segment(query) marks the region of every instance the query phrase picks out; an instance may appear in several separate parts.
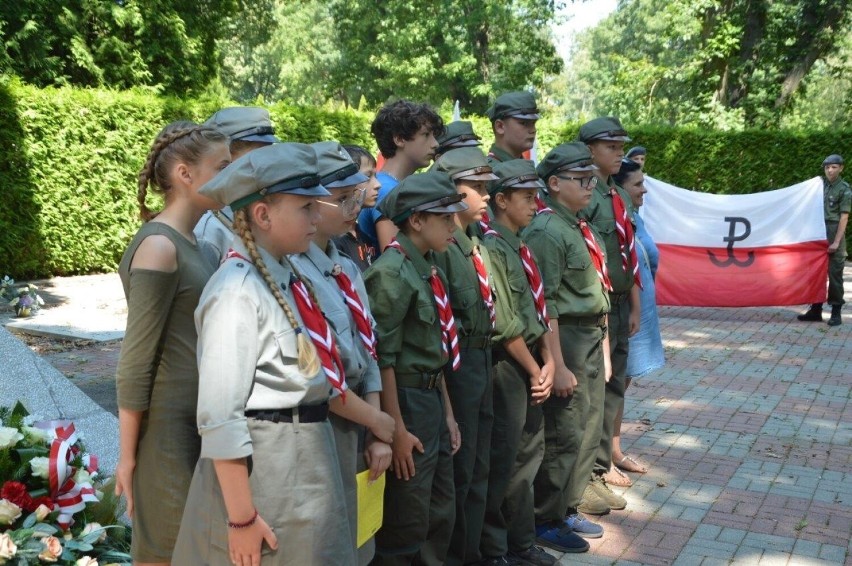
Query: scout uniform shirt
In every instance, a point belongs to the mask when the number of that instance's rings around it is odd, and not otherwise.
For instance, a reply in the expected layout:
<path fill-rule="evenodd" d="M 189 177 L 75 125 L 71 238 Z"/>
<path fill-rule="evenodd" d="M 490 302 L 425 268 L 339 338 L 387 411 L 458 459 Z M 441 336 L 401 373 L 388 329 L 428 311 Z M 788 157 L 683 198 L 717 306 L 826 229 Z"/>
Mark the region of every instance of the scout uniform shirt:
<path fill-rule="evenodd" d="M 378 364 L 380 368 L 393 367 L 397 375 L 427 373 L 437 371 L 449 360 L 443 349 L 441 325 L 429 279 L 432 273 L 434 255 L 431 251 L 424 257 L 405 234 L 400 232 L 396 238 L 403 250 L 388 247 L 365 273 L 364 280 L 376 324 Z M 446 278 L 439 272 L 446 288 Z"/>
<path fill-rule="evenodd" d="M 849 185 L 841 176 L 833 184 L 829 184 L 827 179 L 823 177 L 824 185 L 824 215 L 826 223 L 839 223 L 841 214 L 844 213 L 849 213 L 852 206 L 852 190 Z"/>
<path fill-rule="evenodd" d="M 488 162 L 492 165 L 496 163 L 509 161 L 513 160 L 517 158 L 501 148 L 496 145 L 492 144 L 487 155 Z"/>
<path fill-rule="evenodd" d="M 553 212 L 536 215 L 523 233 L 524 239 L 539 260 L 549 317 L 553 319 L 564 317 L 585 317 L 605 314 L 610 311 L 609 298 L 602 285 L 579 227 L 577 217 L 568 209 L 553 199 L 547 197 L 546 202 Z M 620 256 L 617 270 L 621 271 Z"/>
<path fill-rule="evenodd" d="M 634 284 L 633 267 L 629 250 L 625 250 L 628 258 L 629 269 L 625 271 L 622 262 L 622 250 L 620 245 L 610 189 L 615 187 L 624 202 L 628 217 L 628 221 L 633 222 L 633 214 L 630 196 L 624 189 L 616 185 L 611 177 L 604 182 L 599 181 L 592 193 L 590 204 L 579 212 L 576 216 L 587 220 L 594 228 L 601 237 L 605 245 L 607 267 L 614 294 L 619 294 L 628 292 Z"/>
<path fill-rule="evenodd" d="M 487 234 L 484 241 L 493 267 L 491 272 L 497 297 L 495 302 L 497 313 L 496 330 L 492 341 L 497 345 L 521 335 L 528 347 L 533 347 L 548 328 L 539 320 L 534 300 L 520 256 L 521 237 L 495 221 L 490 227 L 500 235 Z"/>
<path fill-rule="evenodd" d="M 199 247 L 205 258 L 216 269 L 223 260 L 235 237 L 231 227 L 233 223 L 233 211 L 227 206 L 217 211 L 207 211 L 193 229 Z"/>
<path fill-rule="evenodd" d="M 447 290 L 458 330 L 460 347 L 486 348 L 490 346 L 488 338 L 492 333 L 490 316 L 481 294 L 478 277 L 472 259 L 475 243 L 461 228 L 457 228 L 454 233 L 455 242 L 451 244 L 445 252 L 435 255 L 436 264 L 444 273 L 449 283 Z M 484 246 L 479 246 L 480 254 L 487 268 L 489 261 Z"/>
<path fill-rule="evenodd" d="M 305 376 L 298 370 L 296 333 L 284 311 L 277 302 L 258 269 L 248 261 L 249 254 L 240 240 L 235 239 L 231 248 L 241 256 L 226 259 L 205 288 L 194 316 L 199 335 L 198 352 L 199 371 L 198 426 L 202 442 L 200 458 L 235 459 L 250 456 L 253 451 L 245 410 L 273 410 L 326 403 L 334 394 L 321 368 L 314 376 Z M 289 289 L 292 271 L 282 266 L 263 249 L 258 246 L 258 251 L 274 280 L 285 289 Z M 296 306 L 290 298 L 291 292 L 282 293 L 299 325 L 303 324 Z"/>
<path fill-rule="evenodd" d="M 360 396 L 367 393 L 380 392 L 382 388 L 379 370 L 375 361 L 362 343 L 352 314 L 333 274 L 336 268 L 342 269 L 352 282 L 359 298 L 367 310 L 371 325 L 373 321 L 369 313 L 367 294 L 359 271 L 352 260 L 340 254 L 334 243 L 329 241 L 326 255 L 313 241 L 307 253 L 291 255 L 289 259 L 306 280 L 313 283 L 313 288 L 322 311 L 332 327 L 344 366 L 346 382 Z"/>

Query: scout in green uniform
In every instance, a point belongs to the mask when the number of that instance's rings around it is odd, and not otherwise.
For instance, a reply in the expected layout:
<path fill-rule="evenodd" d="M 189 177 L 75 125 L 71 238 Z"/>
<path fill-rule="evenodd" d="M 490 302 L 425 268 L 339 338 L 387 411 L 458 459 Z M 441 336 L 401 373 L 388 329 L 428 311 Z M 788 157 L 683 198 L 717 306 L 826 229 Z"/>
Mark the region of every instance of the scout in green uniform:
<path fill-rule="evenodd" d="M 463 440 L 461 448 L 454 456 L 454 474 L 456 501 L 456 519 L 446 564 L 458 566 L 479 561 L 479 545 L 484 517 L 488 482 L 491 429 L 493 421 L 491 359 L 490 339 L 496 319 L 496 306 L 487 267 L 489 261 L 476 230 L 487 208 L 489 198 L 486 183 L 497 178 L 492 172 L 482 151 L 477 147 L 463 147 L 443 152 L 431 169 L 449 175 L 468 208 L 456 214 L 456 228 L 453 241 L 445 252 L 436 255 L 436 262 L 450 282 L 448 291 L 459 334 L 460 356 L 460 369 L 445 368 L 445 384 Z"/>
<path fill-rule="evenodd" d="M 481 146 L 481 138 L 474 133 L 473 127 L 471 122 L 458 120 L 447 124 L 443 133 L 436 137 L 438 146 L 435 152 L 436 160 L 441 155 L 452 149 L 464 147 L 477 147 Z"/>
<path fill-rule="evenodd" d="M 844 303 L 843 271 L 846 254 L 845 232 L 852 203 L 852 191 L 849 184 L 841 176 L 844 166 L 843 158 L 839 155 L 831 154 L 823 162 L 824 174 L 824 210 L 827 238 L 829 243 L 828 296 L 828 303 L 832 308 L 832 313 L 827 325 L 836 326 L 841 324 L 841 310 Z M 814 303 L 806 313 L 798 316 L 799 321 L 822 321 L 822 303 Z"/>
<path fill-rule="evenodd" d="M 218 111 L 205 122 L 205 126 L 217 129 L 230 138 L 230 154 L 234 160 L 251 151 L 280 141 L 275 135 L 268 110 L 257 107 L 229 107 Z M 215 269 L 225 257 L 234 236 L 232 231 L 233 213 L 230 207 L 226 206 L 220 210 L 206 212 L 195 226 L 194 233 L 203 254 Z"/>
<path fill-rule="evenodd" d="M 289 256 L 288 261 L 312 286 L 325 317 L 330 321 L 344 366 L 346 383 L 351 390 L 364 399 L 378 411 L 380 406 L 381 381 L 375 353 L 375 338 L 372 319 L 361 273 L 354 263 L 338 251 L 331 238 L 347 231 L 356 218 L 365 194 L 365 188 L 358 188 L 368 180 L 338 142 L 327 141 L 311 144 L 316 154 L 320 183 L 333 194 L 318 199 L 321 215 L 313 241 L 306 252 Z M 370 466 L 372 479 L 378 478 L 390 465 L 391 447 L 367 433 L 366 426 L 332 414 L 331 419 L 345 494 L 352 546 L 357 547 L 357 493 L 356 474 Z M 366 564 L 373 558 L 373 544 L 365 544 L 359 550 L 359 563 Z M 359 446 L 365 446 L 367 461 L 359 453 Z"/>
<path fill-rule="evenodd" d="M 532 149 L 535 141 L 536 131 L 536 122 L 540 117 L 533 94 L 523 91 L 515 91 L 500 95 L 486 113 L 491 122 L 495 140 L 488 153 L 489 163 L 503 162 L 522 157 L 524 152 Z"/>
<path fill-rule="evenodd" d="M 482 565 L 530 564 L 553 565 L 556 559 L 534 544 L 536 534 L 532 485 L 544 453 L 544 433 L 541 403 L 549 396 L 553 381 L 554 362 L 543 335 L 549 330 L 545 317 L 539 313 L 524 264 L 531 268 L 535 259 L 520 237 L 520 230 L 527 226 L 536 212 L 536 196 L 542 185 L 531 161 L 517 159 L 495 165 L 494 171 L 500 179 L 489 186 L 494 219 L 485 232 L 484 241 L 491 260 L 491 273 L 497 298 L 497 324 L 493 339 L 494 421 L 485 523 L 481 539 Z"/>
<path fill-rule="evenodd" d="M 434 252 L 446 252 L 456 228 L 454 214 L 467 209 L 450 178 L 444 173 L 428 172 L 407 177 L 379 203 L 380 213 L 399 227 L 399 234 L 365 273 L 365 282 L 376 324 L 378 361 L 383 383 L 382 406 L 397 422 L 393 443 L 393 473 L 387 476 L 383 524 L 376 536 L 375 565 L 444 564 L 453 528 L 455 511 L 452 454 L 460 445 L 458 428 L 442 385 L 442 370 L 448 360 L 457 365 L 459 353 L 458 337 L 449 303 L 446 279 L 436 266 Z"/>
<path fill-rule="evenodd" d="M 589 150 L 582 142 L 572 142 L 555 147 L 537 167 L 538 174 L 546 183 L 548 194 L 546 201 L 552 212 L 537 215 L 523 234 L 540 261 L 553 337 L 551 343 L 556 364 L 553 394 L 543 405 L 545 425 L 545 456 L 535 482 L 537 532 L 539 543 L 561 550 L 566 546 L 573 552 L 588 550 L 576 547 L 575 536 L 602 537 L 603 529 L 580 514 L 578 509 L 589 481 L 601 436 L 605 382 L 609 369 L 607 317 L 610 308 L 605 258 L 596 232 L 586 221 L 578 218 L 577 213 L 589 204 L 597 181 Z"/>
<path fill-rule="evenodd" d="M 593 503 L 596 496 L 612 509 L 626 508 L 626 500 L 612 491 L 602 477 L 612 467 L 612 443 L 615 419 L 619 409 L 623 409 L 629 336 L 638 331 L 640 316 L 639 288 L 634 283 L 638 265 L 635 245 L 632 245 L 633 225 L 631 201 L 628 193 L 614 182 L 611 176 L 619 171 L 624 153 L 624 143 L 630 139 L 618 119 L 613 117 L 602 117 L 590 121 L 580 127 L 580 140 L 589 146 L 594 164 L 598 167 L 598 180 L 590 204 L 578 213 L 578 217 L 587 220 L 597 231 L 604 240 L 609 275 L 612 285 L 610 297 L 609 335 L 613 377 L 607 382 L 604 408 L 603 427 L 593 478 L 581 509 L 585 512 L 594 513 L 599 507 Z M 626 219 L 619 219 L 616 213 L 619 207 L 625 211 Z M 619 225 L 625 230 L 625 236 L 620 236 Z"/>

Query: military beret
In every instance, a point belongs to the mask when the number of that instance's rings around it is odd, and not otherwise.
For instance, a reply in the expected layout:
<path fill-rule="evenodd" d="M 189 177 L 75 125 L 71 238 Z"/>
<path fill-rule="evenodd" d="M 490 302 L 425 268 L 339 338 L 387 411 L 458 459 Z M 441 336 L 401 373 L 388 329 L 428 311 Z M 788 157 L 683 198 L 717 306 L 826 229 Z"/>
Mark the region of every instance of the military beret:
<path fill-rule="evenodd" d="M 274 134 L 274 129 L 271 124 L 269 112 L 265 109 L 257 107 L 230 107 L 218 111 L 206 121 L 204 125 L 215 128 L 227 135 L 231 141 L 248 141 L 268 143 L 277 143 L 281 141 Z"/>
<path fill-rule="evenodd" d="M 582 125 L 579 134 L 579 139 L 586 143 L 602 140 L 611 141 L 619 141 L 626 142 L 631 140 L 626 131 L 620 122 L 617 117 L 601 117 L 592 120 Z"/>
<path fill-rule="evenodd" d="M 317 158 L 317 167 L 321 184 L 327 189 L 353 186 L 368 181 L 368 177 L 360 172 L 359 168 L 339 142 L 333 141 L 324 141 L 311 144 Z"/>
<path fill-rule="evenodd" d="M 461 147 L 450 150 L 438 157 L 431 168 L 448 174 L 453 181 L 461 180 L 488 181 L 497 179 L 483 152 L 477 147 Z"/>
<path fill-rule="evenodd" d="M 524 91 L 516 91 L 502 94 L 496 99 L 494 103 L 486 112 L 492 123 L 499 119 L 510 117 L 525 120 L 538 120 L 540 117 L 535 98 L 532 93 Z"/>
<path fill-rule="evenodd" d="M 230 205 L 235 211 L 270 194 L 283 193 L 306 196 L 329 196 L 330 194 L 320 183 L 315 152 L 309 145 L 297 143 L 276 143 L 250 152 L 239 158 L 199 189 L 201 194 L 225 205 Z"/>
<path fill-rule="evenodd" d="M 627 153 L 625 157 L 630 158 L 634 156 L 642 155 L 646 155 L 647 151 L 645 147 L 641 146 L 635 146 L 630 149 Z"/>
<path fill-rule="evenodd" d="M 591 152 L 586 144 L 580 141 L 569 142 L 562 144 L 552 149 L 538 165 L 536 169 L 540 178 L 546 181 L 551 176 L 556 174 L 561 171 L 592 171 L 598 169 L 592 162 Z"/>
<path fill-rule="evenodd" d="M 458 192 L 454 184 L 447 174 L 437 171 L 429 171 L 419 174 L 414 174 L 404 179 L 388 193 L 378 206 L 381 213 L 396 224 L 400 223 L 416 212 L 426 212 L 440 214 L 460 212 L 468 208 L 467 203 L 461 202 L 464 197 Z"/>
<path fill-rule="evenodd" d="M 830 154 L 823 162 L 823 167 L 833 164 L 841 165 L 845 164 L 843 158 L 838 154 Z"/>

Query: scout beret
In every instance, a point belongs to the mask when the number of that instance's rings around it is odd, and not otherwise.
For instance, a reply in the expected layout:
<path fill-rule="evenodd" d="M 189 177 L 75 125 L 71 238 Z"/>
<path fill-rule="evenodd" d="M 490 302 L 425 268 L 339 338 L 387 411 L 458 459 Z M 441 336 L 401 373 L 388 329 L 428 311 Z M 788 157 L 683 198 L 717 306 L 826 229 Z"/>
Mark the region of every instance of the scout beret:
<path fill-rule="evenodd" d="M 844 161 L 842 157 L 838 154 L 832 154 L 825 158 L 822 164 L 824 167 L 832 164 L 843 165 Z"/>
<path fill-rule="evenodd" d="M 437 137 L 438 147 L 435 153 L 439 155 L 449 150 L 460 147 L 475 146 L 481 145 L 480 138 L 474 133 L 472 123 L 468 121 L 455 121 L 448 124 L 442 134 Z"/>
<path fill-rule="evenodd" d="M 538 120 L 540 117 L 535 98 L 532 93 L 524 91 L 515 91 L 502 94 L 496 99 L 494 103 L 486 112 L 486 114 L 492 123 L 497 120 L 509 117 L 525 120 Z"/>
<path fill-rule="evenodd" d="M 420 174 L 414 174 L 406 178 L 387 194 L 378 207 L 381 213 L 396 224 L 400 223 L 416 212 L 425 212 L 442 214 L 459 212 L 468 209 L 467 204 L 461 201 L 464 197 L 459 193 L 447 174 L 437 171 L 428 171 Z"/>
<path fill-rule="evenodd" d="M 569 142 L 562 144 L 552 149 L 538 165 L 536 169 L 540 178 L 546 181 L 549 177 L 563 171 L 592 171 L 598 169 L 592 162 L 591 152 L 586 144 L 580 141 Z"/>
<path fill-rule="evenodd" d="M 269 112 L 265 109 L 257 107 L 230 107 L 218 111 L 203 124 L 217 129 L 229 137 L 231 141 L 248 141 L 268 143 L 277 143 L 281 141 L 274 134 L 274 130 L 271 123 Z"/>
<path fill-rule="evenodd" d="M 619 141 L 626 142 L 631 140 L 618 118 L 609 116 L 597 118 L 590 121 L 581 126 L 579 134 L 579 139 L 585 143 L 602 140 L 611 141 Z"/>
<path fill-rule="evenodd" d="M 630 158 L 634 156 L 642 155 L 646 155 L 647 151 L 645 147 L 641 146 L 635 146 L 629 150 L 625 156 L 625 157 Z"/>
<path fill-rule="evenodd" d="M 477 147 L 460 147 L 448 151 L 437 158 L 431 169 L 446 173 L 454 181 L 461 180 L 488 181 L 497 179 L 483 152 Z"/>
<path fill-rule="evenodd" d="M 270 194 L 283 193 L 306 196 L 329 196 L 330 194 L 320 183 L 315 152 L 309 145 L 298 143 L 278 143 L 254 150 L 239 158 L 199 189 L 201 194 L 237 210 Z"/>
<path fill-rule="evenodd" d="M 320 182 L 326 189 L 346 187 L 360 184 L 370 180 L 367 176 L 359 172 L 359 168 L 339 142 L 333 141 L 324 141 L 311 144 L 317 158 L 317 169 L 320 176 Z"/>
<path fill-rule="evenodd" d="M 516 159 L 498 163 L 494 166 L 494 172 L 499 179 L 489 184 L 489 193 L 493 195 L 499 192 L 518 189 L 544 189 L 545 187 L 540 178 L 532 161 L 523 159 Z"/>

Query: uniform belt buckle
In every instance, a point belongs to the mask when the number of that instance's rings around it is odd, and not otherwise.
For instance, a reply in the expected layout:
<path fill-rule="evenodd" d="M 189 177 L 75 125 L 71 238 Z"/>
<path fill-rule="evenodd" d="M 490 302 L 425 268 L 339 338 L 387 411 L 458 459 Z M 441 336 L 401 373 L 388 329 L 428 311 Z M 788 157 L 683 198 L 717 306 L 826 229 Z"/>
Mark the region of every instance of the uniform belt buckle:
<path fill-rule="evenodd" d="M 429 374 L 429 381 L 428 379 L 427 389 L 431 390 L 435 388 L 437 384 L 437 380 L 436 378 L 438 374 Z"/>

